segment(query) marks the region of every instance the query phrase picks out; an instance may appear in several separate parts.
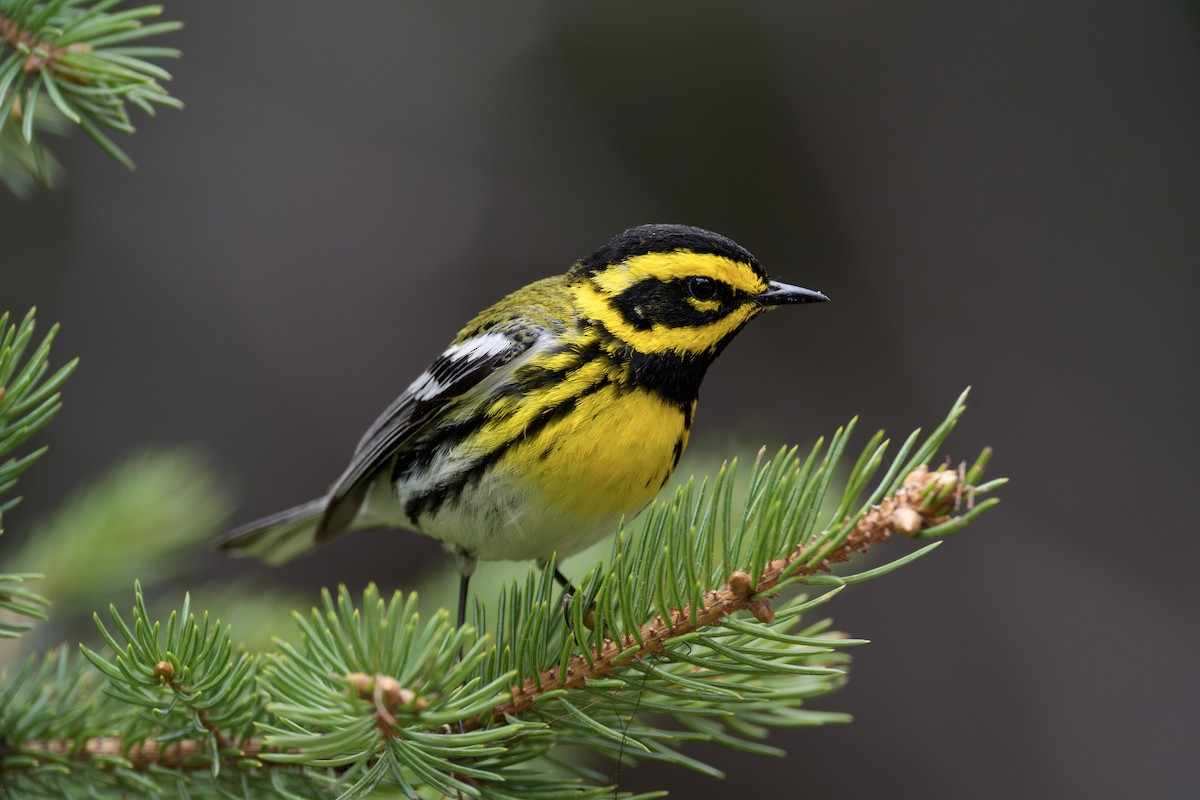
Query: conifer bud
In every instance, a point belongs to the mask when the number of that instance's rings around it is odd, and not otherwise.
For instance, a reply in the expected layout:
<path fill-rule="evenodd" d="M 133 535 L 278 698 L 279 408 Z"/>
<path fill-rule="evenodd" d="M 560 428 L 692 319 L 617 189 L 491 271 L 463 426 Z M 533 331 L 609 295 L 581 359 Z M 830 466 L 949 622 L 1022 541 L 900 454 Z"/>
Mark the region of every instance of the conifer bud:
<path fill-rule="evenodd" d="M 346 680 L 359 697 L 366 699 L 370 697 L 374 687 L 374 683 L 370 676 L 360 672 L 353 672 L 345 675 Z"/>
<path fill-rule="evenodd" d="M 738 570 L 731 574 L 728 583 L 731 591 L 738 597 L 745 597 L 751 593 L 751 585 L 750 576 L 742 570 Z"/>
<path fill-rule="evenodd" d="M 920 532 L 923 525 L 923 519 L 920 513 L 910 505 L 901 505 L 892 512 L 892 525 L 897 532 L 907 536 L 913 536 Z"/>

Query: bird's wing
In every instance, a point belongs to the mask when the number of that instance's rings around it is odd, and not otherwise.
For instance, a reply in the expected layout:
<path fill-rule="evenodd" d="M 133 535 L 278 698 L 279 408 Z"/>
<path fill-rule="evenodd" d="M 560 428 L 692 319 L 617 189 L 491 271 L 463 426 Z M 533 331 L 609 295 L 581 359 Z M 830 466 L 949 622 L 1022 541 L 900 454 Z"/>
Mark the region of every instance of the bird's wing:
<path fill-rule="evenodd" d="M 371 426 L 360 442 L 352 461 L 333 486 L 317 534 L 317 541 L 326 541 L 343 533 L 356 515 L 378 471 L 386 466 L 411 437 L 438 416 L 451 402 L 465 394 L 526 351 L 539 339 L 542 329 L 514 323 L 506 326 L 497 326 L 452 344 L 401 394 Z"/>

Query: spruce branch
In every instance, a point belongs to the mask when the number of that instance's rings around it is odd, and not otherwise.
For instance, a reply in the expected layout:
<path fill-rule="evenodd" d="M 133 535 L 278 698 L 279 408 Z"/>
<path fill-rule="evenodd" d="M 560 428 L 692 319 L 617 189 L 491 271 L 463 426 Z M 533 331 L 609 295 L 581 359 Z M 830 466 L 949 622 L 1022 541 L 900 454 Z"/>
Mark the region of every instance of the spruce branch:
<path fill-rule="evenodd" d="M 21 322 L 9 324 L 9 313 L 0 314 L 0 458 L 11 457 L 0 463 L 0 495 L 10 492 L 16 485 L 17 477 L 43 455 L 47 448 L 36 449 L 21 456 L 10 456 L 51 420 L 61 407 L 59 390 L 76 365 L 76 359 L 51 374 L 49 364 L 50 347 L 58 328 L 54 326 L 26 359 L 26 354 L 34 340 L 36 310 L 30 310 Z M 0 574 L 0 639 L 13 638 L 32 627 L 28 620 L 44 619 L 48 600 L 41 595 L 28 590 L 22 584 L 38 579 L 40 575 L 24 572 Z M 3 514 L 19 502 L 17 497 L 6 499 L 0 496 L 0 534 L 2 529 Z"/>
<path fill-rule="evenodd" d="M 318 608 L 297 618 L 301 635 L 256 656 L 233 647 L 230 631 L 184 607 L 161 625 L 150 615 L 138 586 L 131 619 L 110 608 L 111 621 L 97 622 L 107 648 L 84 650 L 93 688 L 103 676 L 104 691 L 76 688 L 72 707 L 90 704 L 89 714 L 58 717 L 67 688 L 44 667 L 19 673 L 0 712 L 0 737 L 7 745 L 0 776 L 30 797 L 53 796 L 64 780 L 80 786 L 207 797 L 260 792 L 284 797 L 360 797 L 384 787 L 408 797 L 595 798 L 615 796 L 604 777 L 561 749 L 578 746 L 625 764 L 654 759 L 717 775 L 717 771 L 684 751 L 690 741 L 708 741 L 755 754 L 781 754 L 761 741 L 772 728 L 846 722 L 847 716 L 806 706 L 846 682 L 847 647 L 862 644 L 810 615 L 850 585 L 886 574 L 929 553 L 938 541 L 848 575 L 836 567 L 897 537 L 926 540 L 958 531 L 997 501 L 983 496 L 1004 481 L 980 482 L 990 450 L 970 465 L 929 467 L 962 411 L 962 397 L 944 423 L 925 439 L 910 435 L 884 468 L 887 442 L 877 433 L 846 474 L 840 466 L 854 423 L 800 457 L 794 447 L 755 461 L 744 492 L 731 462 L 710 481 L 688 484 L 647 514 L 636 532 L 619 530 L 609 558 L 580 582 L 565 623 L 551 564 L 504 589 L 494 605 L 476 602 L 473 625 L 456 628 L 444 609 L 423 620 L 414 595 L 385 598 L 371 585 L 356 599 L 347 588 L 323 594 Z M 796 592 L 803 586 L 829 589 L 814 597 Z M 845 491 L 829 494 L 835 477 L 845 477 Z"/>
<path fill-rule="evenodd" d="M 921 538 L 922 533 L 950 522 L 961 498 L 965 473 L 961 470 L 941 468 L 932 472 L 921 464 L 906 477 L 898 490 L 858 520 L 848 535 L 816 564 L 805 563 L 806 548 L 800 545 L 793 554 L 772 560 L 755 579 L 742 570 L 734 571 L 721 589 L 707 591 L 699 609 L 688 606 L 672 611 L 666 621 L 660 616 L 617 642 L 607 638 L 592 647 L 589 653 L 572 656 L 565 669 L 551 668 L 512 688 L 512 699 L 491 710 L 487 715 L 463 721 L 467 731 L 536 709 L 540 698 L 555 697 L 562 690 L 581 689 L 627 665 L 664 652 L 672 640 L 681 640 L 699 629 L 716 626 L 738 611 L 746 610 L 761 623 L 769 625 L 776 619 L 771 600 L 784 577 L 803 577 L 830 572 L 833 565 L 849 561 L 855 553 L 865 553 L 874 545 L 887 543 L 896 532 L 912 538 Z M 938 543 L 913 554 L 918 558 Z"/>
<path fill-rule="evenodd" d="M 26 442 L 55 416 L 61 407 L 59 389 L 76 366 L 77 358 L 49 375 L 49 350 L 59 327 L 54 326 L 26 360 L 25 356 L 33 342 L 35 327 L 35 310 L 31 310 L 19 323 L 9 324 L 9 313 L 0 314 L 0 457 L 7 456 Z M 17 476 L 44 454 L 46 448 L 40 448 L 19 458 L 11 458 L 0 465 L 0 494 L 8 492 L 15 486 Z M 0 505 L 0 515 L 17 503 L 18 499 L 11 499 Z"/>
<path fill-rule="evenodd" d="M 140 41 L 180 29 L 177 22 L 144 22 L 162 13 L 160 5 L 115 10 L 122 0 L 44 0 L 0 0 L 0 179 L 19 195 L 27 194 L 34 180 L 50 185 L 57 172 L 57 164 L 42 146 L 40 133 L 61 131 L 63 119 L 80 127 L 109 155 L 132 171 L 134 163 L 106 132 L 134 133 L 127 107 L 132 104 L 153 116 L 156 106 L 180 108 L 181 104 L 162 87 L 171 74 L 149 60 L 178 57 L 175 49 L 140 45 Z"/>

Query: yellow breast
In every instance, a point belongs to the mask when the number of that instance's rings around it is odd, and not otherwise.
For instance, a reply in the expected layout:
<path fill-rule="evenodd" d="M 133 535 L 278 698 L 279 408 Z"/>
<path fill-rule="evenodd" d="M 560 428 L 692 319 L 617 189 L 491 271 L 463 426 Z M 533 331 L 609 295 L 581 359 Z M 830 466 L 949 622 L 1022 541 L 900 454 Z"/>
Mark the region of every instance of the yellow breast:
<path fill-rule="evenodd" d="M 513 471 L 515 477 L 532 485 L 545 502 L 578 519 L 587 520 L 632 516 L 649 502 L 666 483 L 688 441 L 688 432 L 683 411 L 676 405 L 667 403 L 651 393 L 609 385 L 579 399 L 573 412 L 547 425 L 543 431 L 513 448 L 500 466 Z"/>

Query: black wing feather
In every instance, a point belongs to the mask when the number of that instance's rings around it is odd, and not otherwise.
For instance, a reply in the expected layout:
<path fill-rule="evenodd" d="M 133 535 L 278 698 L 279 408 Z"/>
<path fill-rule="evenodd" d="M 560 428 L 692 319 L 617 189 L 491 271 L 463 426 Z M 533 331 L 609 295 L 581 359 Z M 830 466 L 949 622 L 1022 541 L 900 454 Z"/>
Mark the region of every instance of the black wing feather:
<path fill-rule="evenodd" d="M 439 415 L 448 405 L 528 349 L 536 339 L 527 328 L 509 331 L 492 328 L 486 335 L 504 335 L 508 340 L 507 346 L 483 356 L 462 351 L 471 340 L 452 347 L 436 359 L 423 376 L 406 390 L 373 424 L 364 436 L 350 464 L 333 486 L 316 537 L 319 543 L 342 534 L 355 517 L 379 471 L 388 465 L 409 439 Z M 436 391 L 427 393 L 431 383 L 435 381 Z"/>

